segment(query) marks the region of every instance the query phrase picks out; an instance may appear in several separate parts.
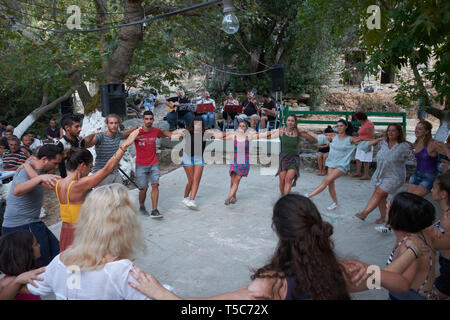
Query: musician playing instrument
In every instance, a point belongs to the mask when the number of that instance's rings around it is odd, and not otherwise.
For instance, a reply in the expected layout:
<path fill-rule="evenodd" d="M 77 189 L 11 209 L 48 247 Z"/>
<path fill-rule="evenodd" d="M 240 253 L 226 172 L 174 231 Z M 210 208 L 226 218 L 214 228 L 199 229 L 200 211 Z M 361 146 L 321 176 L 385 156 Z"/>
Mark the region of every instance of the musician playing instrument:
<path fill-rule="evenodd" d="M 265 93 L 264 95 L 263 93 L 263 98 L 264 102 L 262 107 L 261 108 L 261 129 L 265 129 L 266 127 L 266 122 L 269 121 L 275 121 L 276 107 L 275 101 L 271 98 L 269 94 Z"/>
<path fill-rule="evenodd" d="M 231 127 L 231 123 L 233 123 L 236 115 L 238 114 L 235 112 L 229 112 L 225 111 L 225 106 L 228 105 L 239 105 L 239 101 L 235 98 L 235 95 L 231 92 L 230 92 L 226 101 L 224 101 L 223 106 L 223 110 L 224 110 L 222 114 L 223 118 L 226 122 L 229 125 L 224 125 L 227 127 Z"/>
<path fill-rule="evenodd" d="M 166 117 L 169 124 L 169 131 L 174 131 L 177 127 L 177 122 L 182 120 L 185 124 L 185 127 L 188 128 L 193 120 L 195 116 L 194 112 L 187 110 L 181 110 L 183 105 L 185 106 L 191 103 L 189 99 L 185 97 L 185 92 L 181 89 L 177 89 L 177 97 L 172 97 L 166 100 L 165 105 L 166 103 L 168 113 Z"/>
<path fill-rule="evenodd" d="M 240 121 L 245 121 L 250 122 L 250 127 L 255 130 L 255 121 L 260 120 L 260 115 L 259 117 L 258 113 L 260 110 L 257 99 L 254 96 L 253 91 L 249 90 L 248 92 L 247 90 L 247 97 L 242 103 L 243 108 L 244 106 L 243 113 L 236 116 L 234 123 L 234 127 L 237 128 Z"/>

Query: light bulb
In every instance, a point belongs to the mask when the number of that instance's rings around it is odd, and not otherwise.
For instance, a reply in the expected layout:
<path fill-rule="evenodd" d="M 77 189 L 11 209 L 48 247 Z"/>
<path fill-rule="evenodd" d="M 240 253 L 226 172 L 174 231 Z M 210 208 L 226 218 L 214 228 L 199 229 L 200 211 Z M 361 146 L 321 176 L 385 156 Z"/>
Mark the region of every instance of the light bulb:
<path fill-rule="evenodd" d="M 222 30 L 228 34 L 233 34 L 237 32 L 239 28 L 239 21 L 235 14 L 231 12 L 225 15 L 222 22 Z"/>

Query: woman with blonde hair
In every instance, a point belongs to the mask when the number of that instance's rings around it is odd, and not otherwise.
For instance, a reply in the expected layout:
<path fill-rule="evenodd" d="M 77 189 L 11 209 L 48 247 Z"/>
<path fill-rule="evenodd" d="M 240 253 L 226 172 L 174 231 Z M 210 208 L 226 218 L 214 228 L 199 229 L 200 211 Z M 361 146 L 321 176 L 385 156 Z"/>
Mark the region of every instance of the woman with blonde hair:
<path fill-rule="evenodd" d="M 416 194 L 423 197 L 429 193 L 433 186 L 434 180 L 438 173 L 438 146 L 432 138 L 431 131 L 432 131 L 432 127 L 431 123 L 425 120 L 420 120 L 415 129 L 416 140 L 413 145 L 417 162 L 417 166 L 415 171 L 409 181 L 407 192 Z"/>
<path fill-rule="evenodd" d="M 134 141 L 139 132 L 139 128 L 130 133 L 128 137 L 108 161 L 105 166 L 91 175 L 89 175 L 93 167 L 94 162 L 93 157 L 89 150 L 85 149 L 72 148 L 67 151 L 65 156 L 66 160 L 67 176 L 63 179 L 56 182 L 55 191 L 59 204 L 62 223 L 60 238 L 60 253 L 67 249 L 72 243 L 79 213 L 82 205 L 89 191 L 100 184 L 106 178 L 110 175 L 117 166 L 128 148 Z M 28 165 L 24 165 L 25 168 L 30 176 L 34 176 L 38 174 Z"/>
<path fill-rule="evenodd" d="M 129 275 L 132 268 L 132 261 L 138 252 L 144 249 L 144 244 L 139 215 L 128 193 L 128 189 L 121 184 L 110 184 L 94 189 L 87 197 L 80 211 L 73 244 L 65 251 L 54 258 L 40 277 L 43 281 L 35 281 L 36 287 L 30 284 L 22 288 L 21 292 L 29 293 L 44 296 L 54 293 L 57 299 L 61 300 L 78 299 L 116 300 L 123 299 L 147 299 L 144 295 L 133 289 L 127 284 L 134 279 Z"/>

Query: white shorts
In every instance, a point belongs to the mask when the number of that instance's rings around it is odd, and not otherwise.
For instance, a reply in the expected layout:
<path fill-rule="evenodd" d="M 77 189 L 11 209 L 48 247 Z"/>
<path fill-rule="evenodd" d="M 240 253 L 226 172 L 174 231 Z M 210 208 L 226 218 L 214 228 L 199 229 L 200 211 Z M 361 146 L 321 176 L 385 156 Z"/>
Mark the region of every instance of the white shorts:
<path fill-rule="evenodd" d="M 373 145 L 372 147 L 371 145 L 370 150 L 371 151 L 365 152 L 359 149 L 357 149 L 355 156 L 356 161 L 357 160 L 359 160 L 362 162 L 372 162 L 373 156 Z"/>

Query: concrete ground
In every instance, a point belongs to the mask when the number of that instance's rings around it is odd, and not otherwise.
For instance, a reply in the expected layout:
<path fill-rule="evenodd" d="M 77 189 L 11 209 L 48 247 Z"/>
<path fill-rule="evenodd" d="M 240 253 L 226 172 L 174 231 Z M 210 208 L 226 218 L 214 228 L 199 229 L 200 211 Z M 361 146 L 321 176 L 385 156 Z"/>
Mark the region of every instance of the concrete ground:
<path fill-rule="evenodd" d="M 241 180 L 237 204 L 227 206 L 223 204 L 229 189 L 228 165 L 207 165 L 204 170 L 200 188 L 196 201 L 198 207 L 196 211 L 186 208 L 181 202 L 186 181 L 184 170 L 180 168 L 161 177 L 159 210 L 165 216 L 161 221 L 142 216 L 142 226 L 147 246 L 146 252 L 139 255 L 135 263 L 145 271 L 154 274 L 161 282 L 173 286 L 178 294 L 184 297 L 197 296 L 211 296 L 236 289 L 250 282 L 251 269 L 263 266 L 274 251 L 277 239 L 271 228 L 272 207 L 279 197 L 278 178 L 273 175 L 261 175 L 260 167 L 253 166 L 248 177 Z M 364 207 L 374 190 L 369 181 L 362 181 L 345 176 L 336 182 L 339 207 L 332 212 L 325 209 L 331 202 L 327 189 L 313 199 L 324 219 L 334 224 L 334 239 L 336 251 L 340 259 L 354 258 L 383 267 L 395 241 L 394 234 L 383 234 L 374 230 L 374 221 L 380 216 L 377 209 L 363 222 L 352 216 Z M 323 178 L 312 172 L 301 171 L 301 177 L 292 191 L 302 194 L 312 191 Z M 383 289 L 354 294 L 353 299 L 386 299 L 388 293 Z M 130 194 L 138 207 L 138 190 L 132 190 Z M 59 237 L 60 223 L 51 227 L 52 231 Z M 147 208 L 152 208 L 149 194 L 146 203 Z"/>

